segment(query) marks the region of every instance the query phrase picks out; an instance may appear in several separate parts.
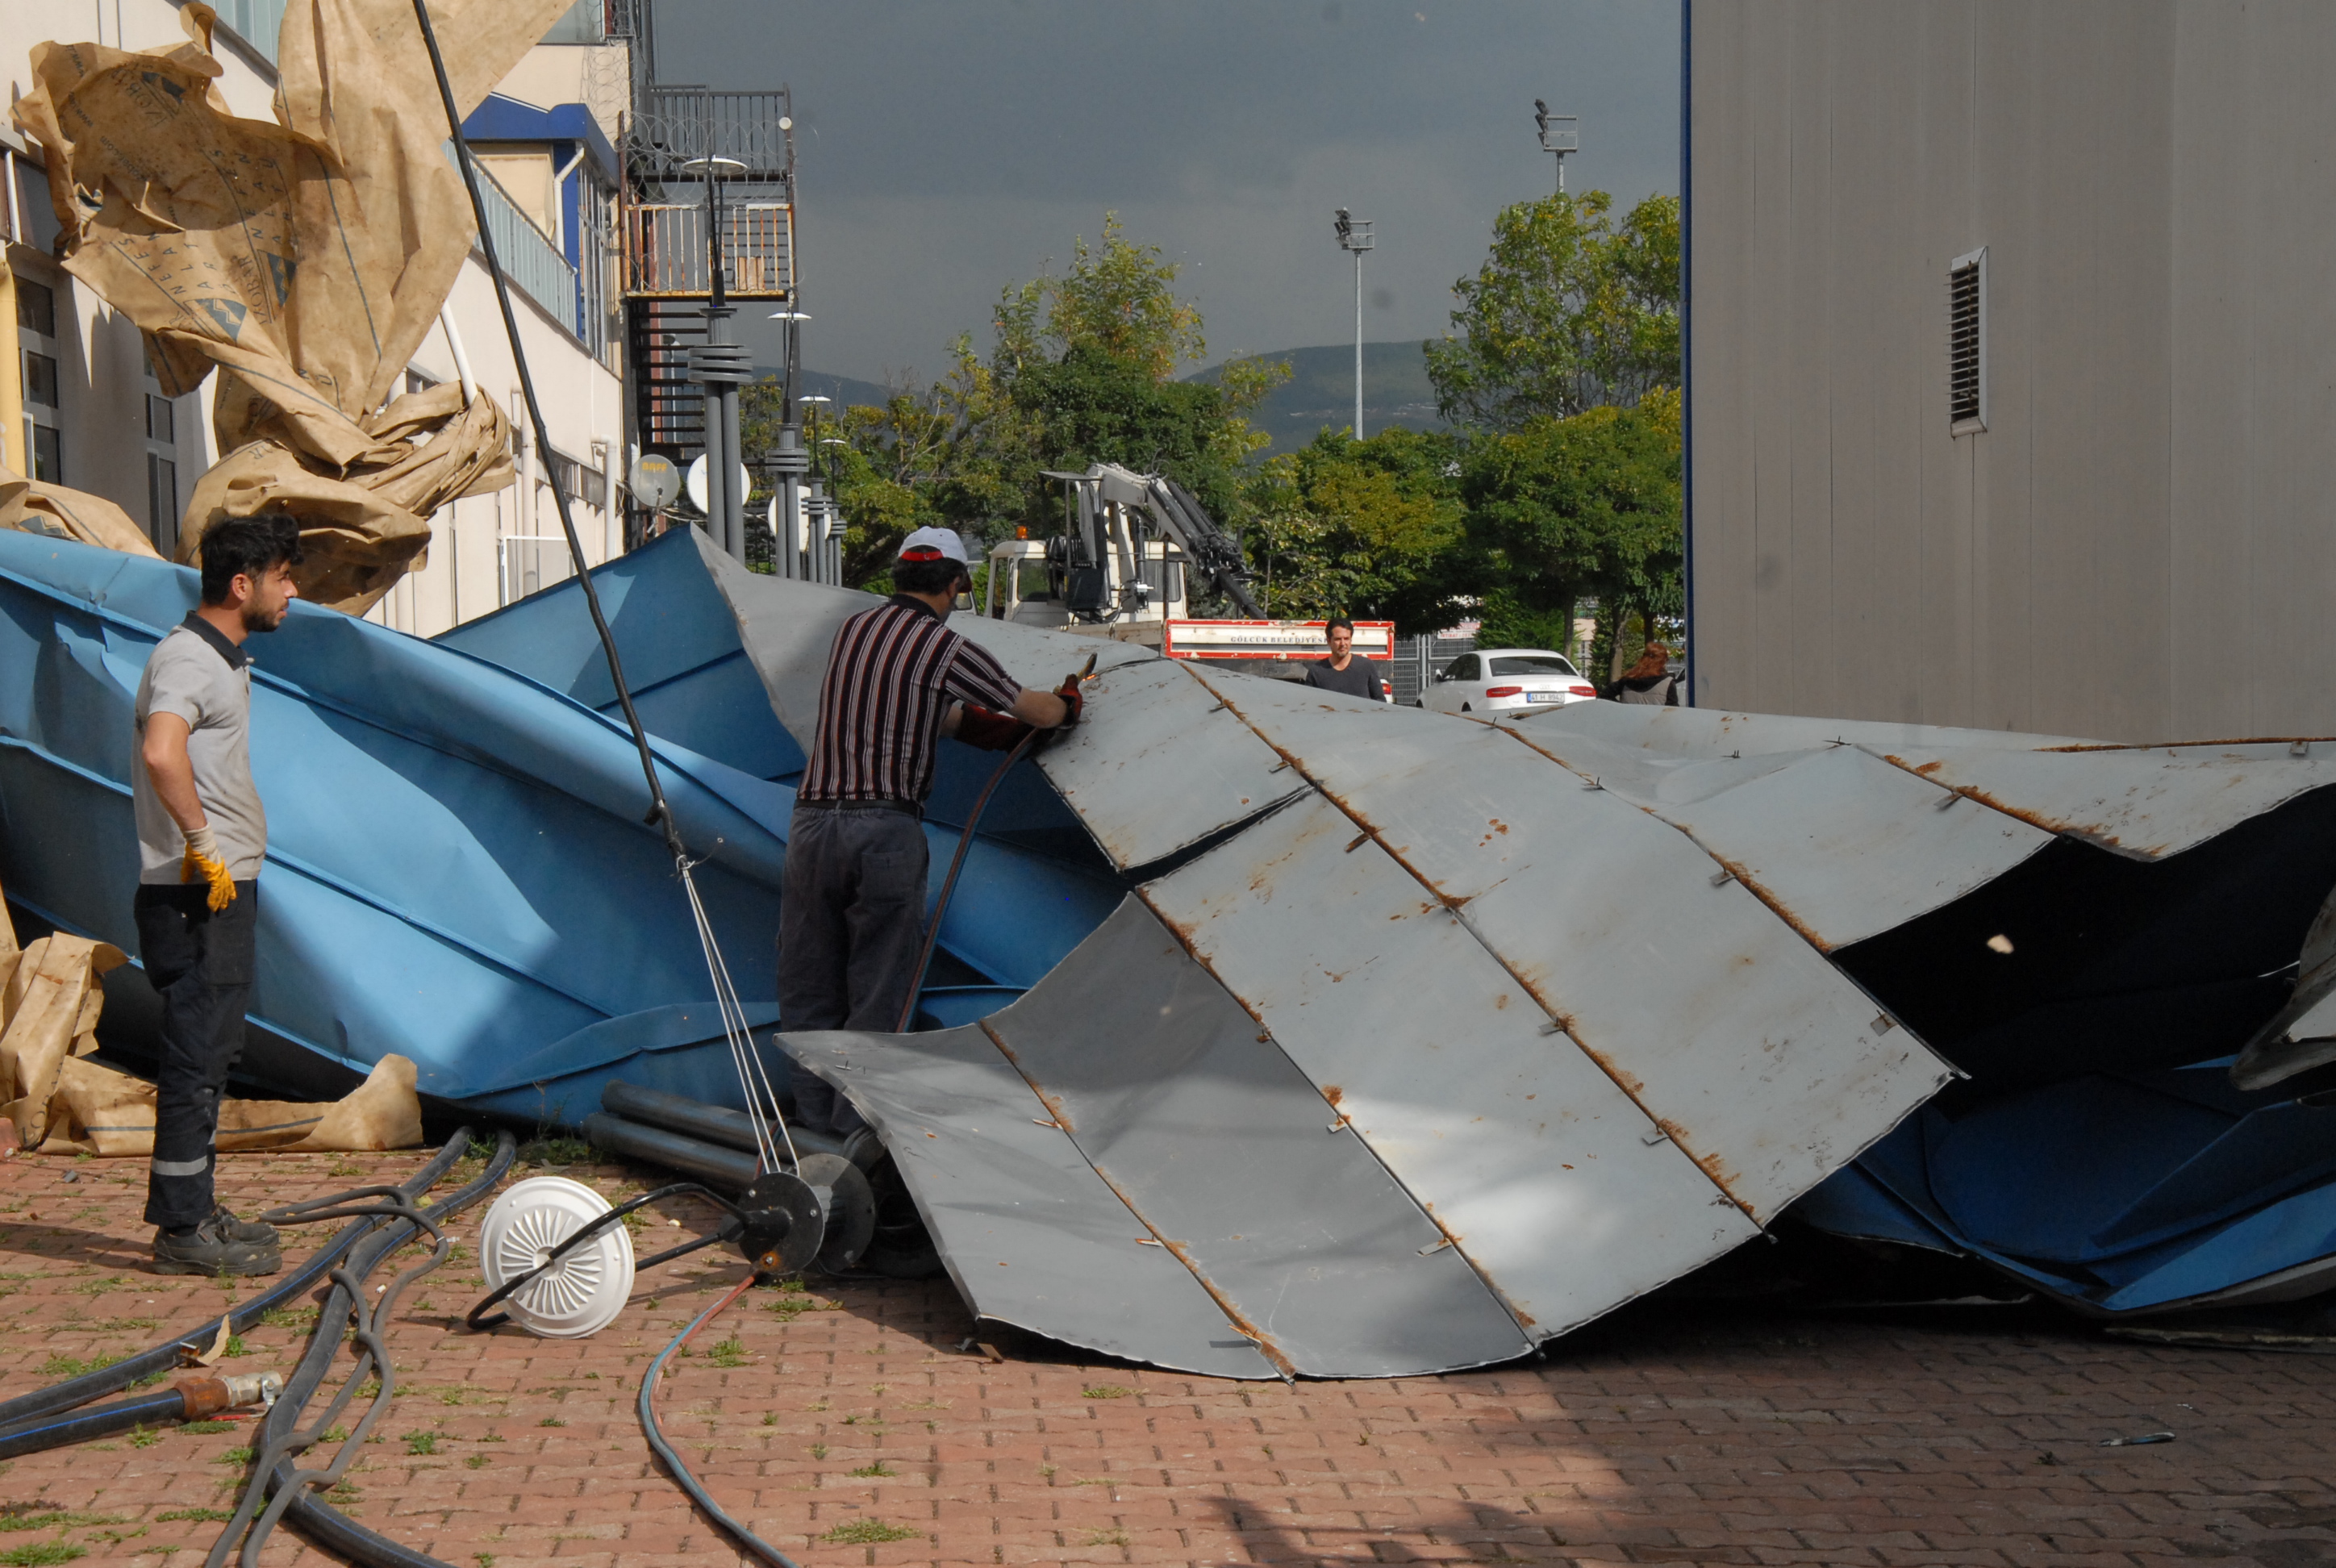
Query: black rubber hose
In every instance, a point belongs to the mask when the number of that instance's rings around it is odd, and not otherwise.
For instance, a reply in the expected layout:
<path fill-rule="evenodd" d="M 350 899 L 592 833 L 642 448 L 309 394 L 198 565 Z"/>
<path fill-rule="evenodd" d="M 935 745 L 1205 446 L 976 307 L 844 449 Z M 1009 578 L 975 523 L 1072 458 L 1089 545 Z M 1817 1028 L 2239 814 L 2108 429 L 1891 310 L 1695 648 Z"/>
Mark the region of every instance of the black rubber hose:
<path fill-rule="evenodd" d="M 286 1389 L 261 1425 L 258 1449 L 276 1446 L 293 1433 L 301 1414 L 342 1349 L 341 1331 L 325 1332 L 325 1324 L 339 1324 L 349 1314 L 355 1294 L 338 1279 L 318 1317 L 318 1328 L 302 1359 L 287 1381 Z M 305 1488 L 299 1488 L 285 1512 L 303 1533 L 359 1562 L 416 1568 L 423 1564 L 447 1565 L 383 1537 L 347 1519 Z M 502 1132 L 482 1175 L 432 1208 L 433 1218 L 450 1218 L 476 1203 L 501 1181 L 515 1160 L 516 1144 L 510 1133 Z M 386 1233 L 365 1247 L 342 1273 L 361 1282 L 385 1257 L 406 1243 L 417 1229 L 410 1221 L 390 1221 Z M 277 1463 L 269 1478 L 270 1486 L 290 1485 L 294 1459 L 287 1453 Z"/>
<path fill-rule="evenodd" d="M 172 1388 L 92 1407 L 54 1416 L 0 1431 L 0 1460 L 123 1431 L 148 1421 L 177 1421 L 185 1414 L 185 1399 L 180 1390 Z"/>
<path fill-rule="evenodd" d="M 653 1395 L 667 1362 L 700 1328 L 726 1307 L 745 1287 L 742 1285 L 706 1310 L 670 1341 L 651 1364 L 641 1384 L 636 1408 L 647 1443 L 696 1505 L 742 1547 L 774 1568 L 800 1568 L 799 1564 L 722 1509 L 664 1437 L 654 1410 Z"/>
<path fill-rule="evenodd" d="M 207 1343 L 215 1335 L 219 1320 L 213 1317 L 166 1342 L 107 1367 L 0 1403 L 0 1428 L 80 1406 L 131 1387 L 134 1383 L 178 1368 L 180 1346 L 190 1342 Z M 268 1311 L 306 1293 L 353 1244 L 382 1222 L 377 1217 L 355 1220 L 265 1292 L 236 1306 L 227 1316 L 230 1333 L 253 1326 Z M 435 1183 L 466 1152 L 471 1136 L 466 1129 L 451 1137 L 443 1148 L 403 1186 L 416 1195 Z"/>

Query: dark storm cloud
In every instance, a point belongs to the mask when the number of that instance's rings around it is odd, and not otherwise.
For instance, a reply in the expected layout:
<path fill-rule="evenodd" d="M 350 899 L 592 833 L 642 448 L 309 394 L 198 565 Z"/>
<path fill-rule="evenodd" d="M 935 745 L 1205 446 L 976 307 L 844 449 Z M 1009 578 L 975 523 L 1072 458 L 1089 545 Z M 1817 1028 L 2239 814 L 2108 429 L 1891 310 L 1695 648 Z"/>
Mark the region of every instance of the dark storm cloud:
<path fill-rule="evenodd" d="M 1366 332 L 1375 339 L 1434 336 L 1445 327 L 1451 282 L 1477 266 L 1499 207 L 1550 190 L 1552 170 L 1535 143 L 1532 100 L 1582 116 L 1584 151 L 1568 161 L 1570 189 L 1607 188 L 1623 201 L 1678 186 L 1678 5 L 1667 0 L 660 0 L 657 52 L 663 79 L 737 89 L 792 84 L 798 124 L 806 365 L 862 377 L 938 369 L 949 337 L 969 328 L 982 344 L 998 288 L 1062 259 L 1114 209 L 1132 238 L 1163 247 L 1206 318 L 1211 355 L 1345 340 L 1353 333 L 1353 272 L 1330 233 L 1330 209 L 1343 204 L 1377 223 L 1378 248 L 1366 263 Z"/>

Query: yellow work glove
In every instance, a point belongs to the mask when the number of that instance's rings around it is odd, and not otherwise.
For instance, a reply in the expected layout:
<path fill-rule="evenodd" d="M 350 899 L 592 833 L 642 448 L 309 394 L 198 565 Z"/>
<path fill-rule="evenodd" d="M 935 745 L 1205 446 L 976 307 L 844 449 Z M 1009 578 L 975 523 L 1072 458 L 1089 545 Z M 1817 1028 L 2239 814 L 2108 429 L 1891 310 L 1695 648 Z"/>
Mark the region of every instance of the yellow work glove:
<path fill-rule="evenodd" d="M 219 852 L 212 831 L 207 825 L 188 833 L 182 865 L 181 883 L 209 882 L 207 903 L 213 914 L 226 910 L 238 897 L 234 882 Z"/>

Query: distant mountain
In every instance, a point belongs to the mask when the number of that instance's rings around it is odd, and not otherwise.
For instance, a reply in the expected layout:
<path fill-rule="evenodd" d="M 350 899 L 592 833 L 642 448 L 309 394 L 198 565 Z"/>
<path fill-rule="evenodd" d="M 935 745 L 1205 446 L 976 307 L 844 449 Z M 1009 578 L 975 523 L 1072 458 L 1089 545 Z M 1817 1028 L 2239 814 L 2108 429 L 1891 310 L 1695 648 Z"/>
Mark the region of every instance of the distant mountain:
<path fill-rule="evenodd" d="M 1293 450 L 1310 442 L 1323 426 L 1345 430 L 1353 423 L 1353 346 L 1349 345 L 1298 347 L 1240 358 L 1289 363 L 1293 376 L 1272 392 L 1251 415 L 1252 424 L 1274 439 L 1266 454 Z M 1366 343 L 1364 361 L 1365 433 L 1396 425 L 1420 430 L 1445 428 L 1438 415 L 1418 340 Z M 880 384 L 807 369 L 800 374 L 799 394 L 823 394 L 843 406 L 886 404 L 891 394 Z M 1194 373 L 1187 380 L 1214 383 L 1222 372 L 1220 365 Z M 777 366 L 756 366 L 757 377 L 777 377 Z"/>
<path fill-rule="evenodd" d="M 888 404 L 891 394 L 881 385 L 849 377 L 809 370 L 800 372 L 797 395 L 819 394 L 830 397 L 840 406 L 865 405 L 881 407 Z M 755 375 L 762 379 L 777 379 L 783 375 L 779 366 L 756 365 Z"/>
<path fill-rule="evenodd" d="M 1238 360 L 1281 361 L 1290 365 L 1292 377 L 1272 391 L 1251 415 L 1251 423 L 1274 439 L 1268 454 L 1293 450 L 1311 441 L 1321 428 L 1349 429 L 1354 421 L 1354 348 L 1349 345 L 1309 346 L 1242 356 Z M 1393 425 L 1423 430 L 1446 427 L 1437 412 L 1419 340 L 1367 343 L 1364 346 L 1364 432 L 1367 435 Z M 1216 382 L 1223 367 L 1214 365 L 1186 379 Z"/>

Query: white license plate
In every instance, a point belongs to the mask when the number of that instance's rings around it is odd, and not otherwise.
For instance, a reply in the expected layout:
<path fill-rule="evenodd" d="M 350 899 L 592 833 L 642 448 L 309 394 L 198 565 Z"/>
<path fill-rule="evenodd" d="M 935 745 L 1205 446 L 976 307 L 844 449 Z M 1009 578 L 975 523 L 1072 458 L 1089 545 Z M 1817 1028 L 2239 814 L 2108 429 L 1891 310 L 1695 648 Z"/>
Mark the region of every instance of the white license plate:
<path fill-rule="evenodd" d="M 1565 701 L 1567 694 L 1557 692 L 1536 692 L 1524 693 L 1527 703 L 1547 703 Z"/>

